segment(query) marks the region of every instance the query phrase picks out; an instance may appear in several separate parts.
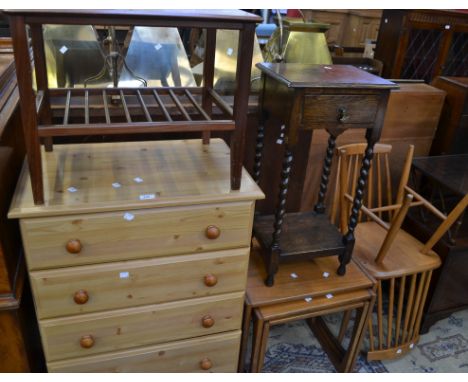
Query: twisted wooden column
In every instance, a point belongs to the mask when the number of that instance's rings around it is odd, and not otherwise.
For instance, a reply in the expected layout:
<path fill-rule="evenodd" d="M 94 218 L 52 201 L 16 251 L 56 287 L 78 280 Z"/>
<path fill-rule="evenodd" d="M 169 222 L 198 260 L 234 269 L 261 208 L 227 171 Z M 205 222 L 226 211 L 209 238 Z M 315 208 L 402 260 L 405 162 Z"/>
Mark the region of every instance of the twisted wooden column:
<path fill-rule="evenodd" d="M 254 181 L 258 184 L 259 183 L 261 166 L 263 148 L 264 146 L 264 125 L 263 123 L 258 126 L 256 142 L 255 157 L 254 166 L 253 177 Z"/>
<path fill-rule="evenodd" d="M 293 157 L 291 150 L 286 145 L 282 167 L 280 189 L 277 207 L 276 209 L 274 225 L 274 231 L 272 237 L 272 242 L 270 250 L 270 258 L 268 268 L 268 276 L 266 282 L 266 286 L 272 286 L 274 281 L 274 275 L 278 268 L 280 252 L 280 247 L 279 243 L 285 211 L 286 202 Z"/>
<path fill-rule="evenodd" d="M 318 198 L 318 200 L 314 208 L 315 212 L 319 213 L 321 214 L 325 212 L 325 206 L 324 202 L 327 190 L 331 168 L 334 151 L 336 144 L 336 135 L 331 133 L 328 140 L 328 145 L 325 156 L 324 161 Z"/>
<path fill-rule="evenodd" d="M 348 225 L 348 230 L 343 238 L 343 242 L 346 247 L 345 251 L 339 256 L 340 264 L 337 273 L 340 275 L 344 275 L 346 271 L 346 266 L 350 261 L 355 241 L 354 232 L 358 222 L 358 216 L 364 194 L 364 190 L 366 185 L 373 156 L 373 151 L 374 143 L 369 142 L 364 155 L 358 180 Z"/>

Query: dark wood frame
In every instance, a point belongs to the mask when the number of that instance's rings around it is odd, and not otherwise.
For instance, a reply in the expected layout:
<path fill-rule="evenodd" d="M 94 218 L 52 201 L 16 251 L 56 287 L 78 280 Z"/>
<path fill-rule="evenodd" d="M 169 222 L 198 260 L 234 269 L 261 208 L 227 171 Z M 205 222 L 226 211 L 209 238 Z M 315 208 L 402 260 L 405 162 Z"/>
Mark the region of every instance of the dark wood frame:
<path fill-rule="evenodd" d="M 45 203 L 44 196 L 40 143 L 42 138 L 47 151 L 52 150 L 52 136 L 61 136 L 117 133 L 136 134 L 152 132 L 171 132 L 194 131 L 202 132 L 204 144 L 209 144 L 210 131 L 231 130 L 231 190 L 240 190 L 241 177 L 247 120 L 248 102 L 255 27 L 257 22 L 261 21 L 260 17 L 240 11 L 178 11 L 162 10 L 154 11 L 132 10 L 50 10 L 28 11 L 4 11 L 9 17 L 13 42 L 21 110 L 34 203 L 41 204 Z M 42 28 L 44 24 L 75 24 L 176 27 L 207 28 L 206 55 L 204 70 L 204 86 L 201 92 L 203 112 L 198 104 L 194 107 L 203 118 L 192 120 L 172 95 L 171 96 L 185 118 L 186 123 L 172 122 L 169 117 L 165 123 L 153 122 L 140 94 L 136 94 L 147 119 L 145 123 L 132 123 L 129 112 L 125 106 L 125 95 L 120 94 L 127 122 L 115 124 L 105 123 L 94 129 L 89 124 L 89 93 L 85 90 L 80 91 L 85 99 L 84 116 L 85 124 L 70 126 L 52 124 L 51 99 L 58 92 L 48 88 Z M 237 83 L 234 98 L 234 108 L 229 107 L 213 90 L 214 58 L 217 29 L 226 29 L 239 30 L 239 39 L 236 75 Z M 33 90 L 31 62 L 26 25 L 30 26 L 37 90 L 36 95 Z M 230 115 L 227 120 L 215 121 L 210 118 L 213 102 Z M 180 88 L 176 91 L 192 93 L 191 88 Z M 106 123 L 108 117 L 105 104 L 102 108 L 106 114 Z M 97 89 L 104 92 L 109 89 Z"/>

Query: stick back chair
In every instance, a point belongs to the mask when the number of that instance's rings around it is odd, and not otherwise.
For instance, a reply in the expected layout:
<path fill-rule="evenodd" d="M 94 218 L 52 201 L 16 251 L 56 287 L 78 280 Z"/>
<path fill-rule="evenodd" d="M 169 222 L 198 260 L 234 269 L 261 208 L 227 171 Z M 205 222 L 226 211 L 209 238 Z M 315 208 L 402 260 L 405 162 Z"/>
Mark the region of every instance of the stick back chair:
<path fill-rule="evenodd" d="M 369 339 L 367 349 L 367 359 L 377 360 L 398 358 L 411 350 L 419 339 L 419 333 L 423 311 L 433 270 L 440 266 L 440 259 L 432 248 L 442 237 L 468 205 L 468 195 L 464 197 L 448 215 L 443 214 L 428 201 L 407 185 L 408 181 L 414 149 L 412 144 L 408 150 L 394 204 L 382 205 L 379 190 L 376 197 L 372 195 L 372 189 L 368 190 L 365 200 L 371 205 L 361 206 L 362 218 L 355 231 L 356 242 L 353 256 L 377 281 L 376 313 L 370 317 L 368 324 Z M 358 175 L 352 165 L 357 157 L 363 154 L 365 148 L 358 144 L 339 147 L 338 152 L 340 160 L 340 169 L 339 173 L 341 206 L 340 210 L 341 222 L 348 216 L 349 206 L 354 199 L 347 191 L 353 189 L 353 184 Z M 409 208 L 421 205 L 443 220 L 428 242 L 423 243 L 404 231 L 401 227 Z M 385 173 L 389 172 L 389 166 L 385 165 Z M 377 207 L 372 207 L 372 203 L 376 201 Z M 386 190 L 381 184 L 380 190 Z M 344 321 L 349 320 L 349 314 Z M 387 155 L 391 150 L 382 154 Z M 369 182 L 370 189 L 373 183 Z"/>

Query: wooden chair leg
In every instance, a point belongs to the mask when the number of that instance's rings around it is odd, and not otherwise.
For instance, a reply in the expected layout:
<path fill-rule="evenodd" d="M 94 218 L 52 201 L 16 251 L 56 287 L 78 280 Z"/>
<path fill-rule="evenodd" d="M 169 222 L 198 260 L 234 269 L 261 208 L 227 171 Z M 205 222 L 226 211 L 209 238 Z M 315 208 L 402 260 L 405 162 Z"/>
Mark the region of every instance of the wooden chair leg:
<path fill-rule="evenodd" d="M 244 372 L 245 364 L 245 360 L 248 342 L 250 327 L 251 318 L 252 312 L 252 305 L 250 305 L 246 298 L 244 305 L 244 309 L 243 320 L 241 340 L 239 360 L 238 363 L 238 373 Z"/>

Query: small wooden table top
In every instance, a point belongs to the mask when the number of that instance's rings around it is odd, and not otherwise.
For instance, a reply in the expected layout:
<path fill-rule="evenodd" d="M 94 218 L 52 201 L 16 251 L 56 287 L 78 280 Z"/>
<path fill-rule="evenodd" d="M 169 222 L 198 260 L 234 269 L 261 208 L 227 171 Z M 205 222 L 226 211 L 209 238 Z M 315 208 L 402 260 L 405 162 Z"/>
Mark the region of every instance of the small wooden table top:
<path fill-rule="evenodd" d="M 320 257 L 309 260 L 303 259 L 283 263 L 275 277 L 275 284 L 270 287 L 265 286 L 266 271 L 257 247 L 251 252 L 247 285 L 247 303 L 253 307 L 258 307 L 298 300 L 306 298 L 337 294 L 359 290 L 373 288 L 375 281 L 369 276 L 353 261 L 349 262 L 346 274 L 342 276 L 335 274 L 340 261 L 335 257 Z"/>
<path fill-rule="evenodd" d="M 457 155 L 452 155 L 436 156 L 415 158 L 412 163 L 415 168 L 419 170 L 424 174 L 437 182 L 451 191 L 461 196 L 468 194 L 468 154 L 459 154 Z"/>

